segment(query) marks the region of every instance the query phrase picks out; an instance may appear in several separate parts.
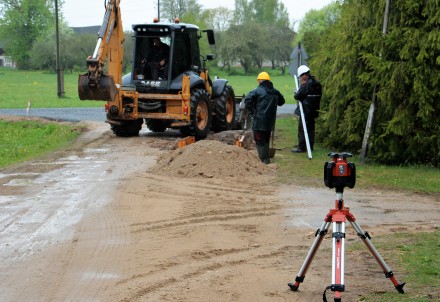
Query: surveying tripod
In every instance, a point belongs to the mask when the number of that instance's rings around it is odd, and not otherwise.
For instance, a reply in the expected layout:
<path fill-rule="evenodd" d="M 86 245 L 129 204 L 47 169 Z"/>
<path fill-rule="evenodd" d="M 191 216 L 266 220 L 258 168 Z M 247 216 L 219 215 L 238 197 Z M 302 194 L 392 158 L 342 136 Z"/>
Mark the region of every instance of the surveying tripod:
<path fill-rule="evenodd" d="M 330 153 L 329 156 L 333 158 L 332 162 L 325 163 L 324 170 L 324 179 L 326 186 L 331 188 L 336 187 L 336 195 L 335 208 L 330 210 L 326 216 L 322 225 L 317 231 L 315 235 L 316 237 L 296 278 L 294 283 L 287 283 L 292 291 L 297 291 L 300 285 L 303 281 L 313 259 L 331 224 L 333 224 L 332 243 L 332 282 L 330 286 L 325 289 L 323 296 L 323 301 L 328 302 L 325 295 L 327 288 L 335 292 L 334 302 L 341 302 L 341 293 L 345 291 L 344 277 L 345 259 L 345 229 L 346 221 L 348 220 L 370 252 L 381 267 L 386 277 L 390 279 L 399 293 L 404 294 L 403 287 L 406 283 L 398 283 L 394 276 L 392 271 L 379 254 L 371 242 L 369 234 L 362 229 L 349 209 L 344 206 L 343 195 L 343 190 L 345 186 L 353 188 L 355 183 L 355 167 L 353 163 L 347 162 L 346 158 L 352 155 L 348 153 Z"/>

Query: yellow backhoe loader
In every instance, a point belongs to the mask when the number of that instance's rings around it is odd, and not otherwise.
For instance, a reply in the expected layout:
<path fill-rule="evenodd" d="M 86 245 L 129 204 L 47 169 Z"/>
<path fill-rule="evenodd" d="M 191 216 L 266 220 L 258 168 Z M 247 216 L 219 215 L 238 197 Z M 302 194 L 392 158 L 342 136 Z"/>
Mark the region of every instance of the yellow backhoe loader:
<path fill-rule="evenodd" d="M 240 127 L 236 120 L 236 103 L 240 101 L 235 96 L 234 91 L 226 79 L 210 79 L 205 62 L 213 59 L 213 55 L 200 56 L 199 40 L 206 34 L 209 44 L 215 44 L 214 34 L 212 30 L 200 31 L 197 26 L 176 21 L 171 23 L 159 22 L 132 25 L 134 44 L 131 73 L 122 76 L 122 69 L 124 49 L 124 35 L 121 18 L 120 0 L 109 0 L 105 3 L 106 10 L 94 53 L 87 60 L 88 73 L 79 76 L 78 91 L 81 100 L 99 100 L 106 101 L 107 122 L 117 136 L 137 136 L 144 122 L 151 131 L 162 132 L 169 128 L 179 129 L 182 134 L 194 136 L 196 140 L 204 139 L 210 130 L 217 132 Z M 161 55 L 165 56 L 160 62 L 154 61 Z M 163 49 L 157 48 L 158 42 Z"/>

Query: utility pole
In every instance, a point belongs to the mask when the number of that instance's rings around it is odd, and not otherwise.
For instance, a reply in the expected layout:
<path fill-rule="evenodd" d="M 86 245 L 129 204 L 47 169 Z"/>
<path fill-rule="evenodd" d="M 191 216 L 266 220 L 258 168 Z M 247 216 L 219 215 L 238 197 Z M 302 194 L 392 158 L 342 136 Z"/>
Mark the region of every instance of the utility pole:
<path fill-rule="evenodd" d="M 61 69 L 60 58 L 59 37 L 59 26 L 58 5 L 58 0 L 55 0 L 56 30 L 56 62 L 57 82 L 57 94 L 59 98 L 64 97 L 64 79 L 63 72 Z"/>
<path fill-rule="evenodd" d="M 160 22 L 160 0 L 158 0 L 157 3 L 157 17 Z"/>
<path fill-rule="evenodd" d="M 360 158 L 361 163 L 364 163 L 366 156 L 368 146 L 368 142 L 372 127 L 373 127 L 375 107 L 376 107 L 377 93 L 377 84 L 375 84 L 373 90 L 372 102 L 370 106 L 367 122 L 364 134 Z M 384 14 L 383 33 L 384 37 L 387 34 L 388 28 L 389 11 L 390 7 L 390 1 L 392 0 L 386 0 L 386 4 Z M 382 50 L 379 55 L 381 58 L 382 54 Z"/>

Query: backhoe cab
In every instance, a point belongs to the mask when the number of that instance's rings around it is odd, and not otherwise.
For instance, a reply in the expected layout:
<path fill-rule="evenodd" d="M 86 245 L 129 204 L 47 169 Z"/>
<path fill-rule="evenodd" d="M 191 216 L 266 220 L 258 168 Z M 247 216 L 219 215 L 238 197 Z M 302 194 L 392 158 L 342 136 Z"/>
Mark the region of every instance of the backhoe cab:
<path fill-rule="evenodd" d="M 200 53 L 199 40 L 206 35 L 211 45 L 215 43 L 213 30 L 200 31 L 196 25 L 177 22 L 171 23 L 153 22 L 155 23 L 132 25 L 134 44 L 132 60 L 132 71 L 124 77 L 120 76 L 122 69 L 122 61 L 117 63 L 119 68 L 115 69 L 113 63 L 123 57 L 123 43 L 119 45 L 113 40 L 123 41 L 120 36 L 116 38 L 114 33 L 120 31 L 121 22 L 116 22 L 112 29 L 100 36 L 96 50 L 97 56 L 87 59 L 89 72 L 79 78 L 79 93 L 81 99 L 106 100 L 107 121 L 117 136 L 137 136 L 144 122 L 152 132 L 162 132 L 169 128 L 179 129 L 182 134 L 194 136 L 197 140 L 205 138 L 211 129 L 216 132 L 233 129 L 237 125 L 235 121 L 236 99 L 232 88 L 225 79 L 216 79 L 211 82 L 205 62 L 214 58 L 211 54 L 203 58 Z M 102 65 L 106 57 L 109 65 L 109 75 L 104 75 Z M 119 46 L 113 47 L 111 51 L 104 51 L 107 45 Z M 104 19 L 103 27 L 112 25 Z M 119 5 L 119 1 L 114 0 L 109 2 Z M 112 12 L 120 12 L 113 8 Z"/>

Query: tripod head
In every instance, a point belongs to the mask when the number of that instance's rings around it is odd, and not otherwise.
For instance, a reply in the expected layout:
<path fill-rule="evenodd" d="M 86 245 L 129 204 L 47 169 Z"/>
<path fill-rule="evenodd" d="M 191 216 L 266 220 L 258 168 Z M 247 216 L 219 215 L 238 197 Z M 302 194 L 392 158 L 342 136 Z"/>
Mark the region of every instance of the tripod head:
<path fill-rule="evenodd" d="M 332 188 L 336 188 L 336 192 L 342 193 L 344 188 L 345 187 L 354 188 L 356 180 L 355 173 L 355 167 L 354 163 L 347 161 L 347 158 L 352 157 L 352 154 L 347 152 L 337 153 L 332 152 L 327 155 L 332 158 L 332 160 L 324 163 L 324 182 L 327 187 Z"/>

